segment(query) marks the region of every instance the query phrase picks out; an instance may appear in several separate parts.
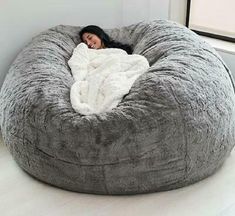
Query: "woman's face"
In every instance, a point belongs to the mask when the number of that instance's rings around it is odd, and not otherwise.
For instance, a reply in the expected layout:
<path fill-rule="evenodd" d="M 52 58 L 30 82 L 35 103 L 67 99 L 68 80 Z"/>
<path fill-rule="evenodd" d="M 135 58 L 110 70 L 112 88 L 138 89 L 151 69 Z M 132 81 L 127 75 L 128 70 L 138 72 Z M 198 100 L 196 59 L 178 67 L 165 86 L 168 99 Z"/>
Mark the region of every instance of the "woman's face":
<path fill-rule="evenodd" d="M 83 42 L 87 44 L 89 48 L 95 49 L 99 49 L 104 48 L 104 46 L 101 40 L 97 35 L 90 33 L 84 33 L 82 36 L 82 38 Z"/>

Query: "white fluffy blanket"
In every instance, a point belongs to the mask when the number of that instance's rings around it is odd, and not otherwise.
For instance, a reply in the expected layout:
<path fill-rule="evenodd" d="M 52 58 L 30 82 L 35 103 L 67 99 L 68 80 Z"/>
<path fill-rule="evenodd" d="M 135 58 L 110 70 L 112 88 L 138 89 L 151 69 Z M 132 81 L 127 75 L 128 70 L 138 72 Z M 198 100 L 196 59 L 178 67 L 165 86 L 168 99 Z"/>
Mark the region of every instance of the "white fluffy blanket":
<path fill-rule="evenodd" d="M 113 48 L 99 49 L 97 50 L 88 48 L 86 44 L 80 43 L 74 50 L 72 56 L 68 62 L 72 72 L 75 82 L 71 87 L 70 96 L 71 103 L 74 110 L 82 114 L 86 115 L 108 111 L 117 106 L 122 99 L 124 95 L 128 93 L 135 80 L 149 68 L 149 64 L 146 58 L 138 54 L 128 55 L 124 50 Z"/>

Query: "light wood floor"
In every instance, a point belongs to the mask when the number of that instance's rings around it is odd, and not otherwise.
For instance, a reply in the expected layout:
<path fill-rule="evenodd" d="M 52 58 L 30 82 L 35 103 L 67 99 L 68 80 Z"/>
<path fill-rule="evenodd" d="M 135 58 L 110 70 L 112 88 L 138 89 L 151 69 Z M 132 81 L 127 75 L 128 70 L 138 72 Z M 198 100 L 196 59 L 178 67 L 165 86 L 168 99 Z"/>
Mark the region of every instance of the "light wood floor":
<path fill-rule="evenodd" d="M 235 216 L 235 152 L 234 150 L 224 165 L 215 175 L 193 185 L 183 188 L 167 192 L 155 193 L 142 195 L 128 196 L 107 196 L 83 194 L 66 191 L 42 183 L 32 178 L 20 169 L 0 140 L 0 215 L 5 216 L 89 216 L 137 216 L 141 215 L 148 216 Z"/>

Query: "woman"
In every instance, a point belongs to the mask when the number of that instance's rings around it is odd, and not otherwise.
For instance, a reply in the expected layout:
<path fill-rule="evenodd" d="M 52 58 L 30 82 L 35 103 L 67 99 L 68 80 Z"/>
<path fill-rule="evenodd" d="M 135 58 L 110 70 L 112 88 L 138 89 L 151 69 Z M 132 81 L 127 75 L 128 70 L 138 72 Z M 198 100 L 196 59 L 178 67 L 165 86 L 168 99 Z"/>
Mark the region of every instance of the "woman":
<path fill-rule="evenodd" d="M 89 48 L 95 49 L 110 48 L 119 48 L 125 50 L 128 54 L 132 54 L 133 50 L 132 50 L 131 46 L 112 40 L 109 36 L 109 35 L 104 32 L 104 30 L 97 26 L 93 25 L 89 25 L 89 26 L 84 27 L 79 33 L 81 41 L 87 44 Z"/>
<path fill-rule="evenodd" d="M 72 85 L 70 93 L 70 98 L 73 109 L 77 112 L 83 115 L 87 115 L 109 111 L 117 106 L 121 101 L 129 92 L 133 84 L 137 78 L 148 70 L 149 64 L 145 57 L 137 54 L 129 55 L 127 54 L 132 54 L 132 50 L 130 46 L 126 44 L 122 44 L 113 40 L 98 26 L 91 25 L 82 29 L 79 33 L 82 43 L 79 43 L 74 50 L 72 55 L 68 62 L 75 82 Z M 105 49 L 107 48 L 119 48 L 117 49 Z"/>

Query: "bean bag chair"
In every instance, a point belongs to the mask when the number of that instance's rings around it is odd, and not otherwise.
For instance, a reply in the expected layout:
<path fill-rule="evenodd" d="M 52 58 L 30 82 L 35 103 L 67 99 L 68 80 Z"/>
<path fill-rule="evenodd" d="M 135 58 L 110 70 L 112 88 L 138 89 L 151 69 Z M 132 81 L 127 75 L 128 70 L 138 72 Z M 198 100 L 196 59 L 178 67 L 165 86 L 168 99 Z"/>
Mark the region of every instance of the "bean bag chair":
<path fill-rule="evenodd" d="M 230 72 L 216 52 L 197 35 L 185 27 L 173 22 L 162 20 L 158 20 L 149 23 L 143 22 L 124 27 L 112 29 L 107 29 L 107 33 L 115 40 L 133 45 L 134 53 L 140 54 L 146 57 L 150 64 L 150 69 L 136 80 L 128 93 L 117 106 L 110 111 L 91 115 L 81 115 L 73 110 L 70 101 L 70 88 L 74 81 L 67 63 L 79 41 L 78 33 L 82 27 L 59 25 L 43 32 L 34 38 L 20 53 L 12 64 L 1 89 L 0 98 L 0 113 L 2 136 L 5 143 L 18 165 L 29 174 L 42 181 L 58 187 L 73 191 L 98 194 L 134 194 L 161 191 L 174 189 L 194 183 L 211 175 L 218 170 L 229 155 L 235 143 L 235 98 L 233 82 Z"/>

